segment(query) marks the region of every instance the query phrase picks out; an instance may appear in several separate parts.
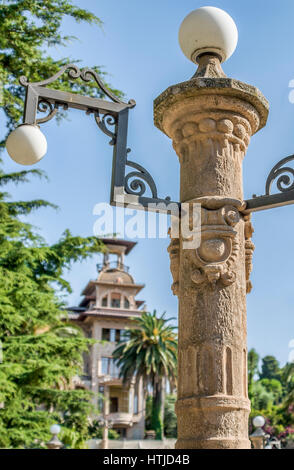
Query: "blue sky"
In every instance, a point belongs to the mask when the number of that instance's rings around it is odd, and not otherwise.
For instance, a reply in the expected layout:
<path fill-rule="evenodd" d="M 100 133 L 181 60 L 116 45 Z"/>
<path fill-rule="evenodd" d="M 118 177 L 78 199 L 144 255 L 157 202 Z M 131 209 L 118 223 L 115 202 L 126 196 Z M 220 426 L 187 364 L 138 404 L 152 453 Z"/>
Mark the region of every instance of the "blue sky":
<path fill-rule="evenodd" d="M 67 49 L 59 48 L 51 51 L 56 58 L 68 56 L 82 60 L 83 66 L 102 65 L 109 74 L 109 81 L 117 88 L 123 90 L 128 98 L 135 98 L 137 105 L 130 117 L 128 144 L 132 149 L 133 159 L 147 168 L 157 183 L 160 197 L 170 195 L 173 200 L 178 200 L 179 186 L 179 163 L 170 141 L 153 126 L 153 100 L 170 85 L 189 79 L 194 73 L 195 67 L 181 52 L 177 39 L 180 23 L 191 10 L 208 4 L 196 1 L 152 0 L 145 2 L 129 0 L 82 0 L 75 3 L 96 13 L 104 22 L 103 29 L 75 23 L 69 18 L 63 24 L 64 33 L 78 36 L 78 41 L 72 42 Z M 245 198 L 249 198 L 253 193 L 264 194 L 265 181 L 270 170 L 280 159 L 294 153 L 294 105 L 289 102 L 289 81 L 294 78 L 293 26 L 294 0 L 219 0 L 209 4 L 224 9 L 234 18 L 239 30 L 239 44 L 233 56 L 223 67 L 227 75 L 257 86 L 269 100 L 271 108 L 267 127 L 253 137 L 244 164 L 244 186 Z M 58 125 L 53 121 L 41 127 L 48 140 L 48 154 L 37 166 L 47 172 L 50 183 L 35 181 L 31 184 L 10 189 L 16 199 L 44 198 L 59 205 L 60 211 L 42 210 L 30 217 L 30 221 L 37 226 L 49 242 L 53 243 L 67 227 L 75 234 L 91 235 L 96 218 L 93 214 L 94 204 L 109 201 L 112 151 L 107 138 L 99 131 L 92 118 L 73 110 L 67 120 Z M 290 352 L 289 343 L 294 337 L 294 242 L 294 205 L 257 214 L 252 217 L 255 229 L 254 240 L 256 247 L 252 280 L 255 289 L 248 297 L 248 347 L 255 347 L 261 355 L 273 354 L 284 364 Z M 168 239 L 141 240 L 126 261 L 137 281 L 145 283 L 146 287 L 141 296 L 147 303 L 150 310 L 165 311 L 172 317 L 177 313 L 177 301 L 170 291 L 171 278 L 167 250 Z M 98 257 L 73 267 L 67 277 L 71 282 L 74 291 L 67 301 L 72 305 L 79 302 L 81 289 L 95 276 Z M 20 168 L 5 155 L 5 167 L 6 171 L 16 171 Z"/>

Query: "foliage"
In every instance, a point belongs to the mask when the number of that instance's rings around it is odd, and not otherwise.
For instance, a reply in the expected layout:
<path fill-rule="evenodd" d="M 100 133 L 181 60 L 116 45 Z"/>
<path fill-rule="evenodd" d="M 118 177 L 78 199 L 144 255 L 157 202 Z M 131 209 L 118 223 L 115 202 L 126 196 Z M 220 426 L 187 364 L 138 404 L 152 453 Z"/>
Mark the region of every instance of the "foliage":
<path fill-rule="evenodd" d="M 164 408 L 164 424 L 163 422 L 164 430 L 164 436 L 167 438 L 177 438 L 177 419 L 175 411 L 175 404 L 177 399 L 176 395 L 171 395 L 166 395 L 165 399 Z M 145 430 L 153 430 L 152 423 L 152 405 L 153 397 L 149 394 L 146 399 L 145 425 Z"/>
<path fill-rule="evenodd" d="M 177 436 L 177 419 L 175 411 L 175 405 L 177 397 L 174 395 L 167 395 L 166 398 L 165 402 L 164 417 L 164 435 L 168 438 L 176 438 Z"/>
<path fill-rule="evenodd" d="M 92 439 L 102 439 L 102 428 L 97 420 L 94 420 L 89 427 L 89 438 Z M 120 438 L 119 434 L 113 429 L 109 429 L 108 434 L 108 438 L 113 440 L 118 439 Z"/>
<path fill-rule="evenodd" d="M 87 417 L 91 409 L 89 392 L 82 390 L 73 390 L 71 379 L 82 371 L 82 353 L 88 350 L 89 342 L 76 327 L 67 327 L 66 316 L 61 299 L 55 292 L 58 285 L 61 290 L 70 291 L 70 287 L 63 277 L 64 270 L 70 267 L 72 262 L 84 259 L 102 248 L 100 241 L 93 237 L 84 238 L 72 236 L 67 230 L 58 242 L 51 246 L 34 233 L 29 225 L 19 220 L 15 204 L 12 211 L 2 194 L 0 201 L 0 337 L 3 348 L 3 362 L 0 366 L 0 402 L 5 405 L 0 411 L 0 446 L 17 448 L 22 447 L 30 447 L 36 441 L 49 439 L 48 430 L 53 422 L 58 421 L 65 427 L 79 434 L 78 446 L 87 437 L 88 429 Z M 6 182 L 15 180 L 15 175 L 5 175 Z M 34 202 L 27 203 L 28 213 L 34 206 Z M 22 203 L 22 214 L 27 204 Z"/>
<path fill-rule="evenodd" d="M 249 397 L 251 398 L 252 393 L 252 389 L 255 375 L 258 373 L 259 354 L 254 350 L 256 349 L 251 349 L 248 353 L 248 381 Z"/>
<path fill-rule="evenodd" d="M 287 395 L 285 400 L 287 405 L 289 406 L 293 406 L 294 408 L 294 363 L 288 363 L 284 368 L 282 374 L 282 378 L 284 382 L 285 386 L 286 394 Z"/>
<path fill-rule="evenodd" d="M 177 355 L 177 339 L 172 326 L 168 325 L 169 320 L 165 319 L 165 314 L 159 317 L 156 316 L 156 310 L 152 313 L 143 313 L 140 319 L 135 319 L 133 323 L 134 327 L 128 331 L 124 342 L 120 343 L 114 352 L 113 356 L 120 370 L 120 374 L 124 382 L 128 383 L 135 377 L 137 381 L 143 380 L 145 391 L 149 385 L 153 391 L 152 412 L 152 428 L 156 433 L 156 439 L 162 439 L 163 425 L 161 413 L 162 403 L 162 384 L 164 377 L 174 383 L 176 379 Z"/>
<path fill-rule="evenodd" d="M 262 359 L 262 364 L 260 378 L 263 379 L 275 379 L 279 380 L 281 373 L 279 365 L 279 363 L 275 357 L 273 356 L 267 356 Z"/>
<path fill-rule="evenodd" d="M 153 430 L 152 425 L 152 403 L 153 399 L 152 395 L 148 394 L 147 395 L 145 401 L 145 430 L 150 431 L 148 430 Z"/>
<path fill-rule="evenodd" d="M 50 246 L 26 223 L 19 218 L 41 207 L 51 207 L 50 203 L 42 200 L 28 201 L 9 201 L 6 192 L 0 192 L 0 340 L 3 346 L 3 361 L 0 365 L 0 447 L 15 448 L 42 447 L 51 437 L 49 430 L 51 424 L 58 421 L 62 426 L 62 432 L 66 445 L 81 448 L 88 437 L 88 417 L 91 410 L 89 391 L 74 389 L 73 378 L 82 371 L 82 353 L 87 351 L 90 343 L 78 328 L 68 325 L 63 303 L 57 292 L 70 292 L 70 287 L 64 278 L 64 271 L 70 268 L 72 262 L 82 260 L 102 249 L 100 241 L 93 237 L 83 238 L 66 231 L 57 243 Z M 56 60 L 49 55 L 49 47 L 62 46 L 72 39 L 61 34 L 61 23 L 66 16 L 90 24 L 100 25 L 101 21 L 93 14 L 72 4 L 71 0 L 3 0 L 0 6 L 0 72 L 2 84 L 1 103 L 8 131 L 20 123 L 23 107 L 24 89 L 18 85 L 19 76 L 24 75 L 34 82 L 50 77 L 63 65 L 73 61 L 68 58 Z M 82 85 L 77 82 L 71 82 L 64 76 L 54 84 L 58 89 L 76 92 L 87 93 L 91 96 L 101 96 L 92 83 Z M 38 169 L 10 174 L 0 173 L 0 187 L 10 183 L 26 183 L 32 175 L 41 177 L 42 173 Z"/>
<path fill-rule="evenodd" d="M 48 53 L 51 47 L 64 46 L 76 38 L 62 35 L 61 28 L 63 19 L 70 16 L 76 21 L 101 26 L 101 20 L 89 11 L 77 7 L 69 0 L 2 0 L 0 7 L 0 73 L 2 85 L 1 95 L 2 107 L 6 117 L 8 130 L 12 129 L 21 121 L 23 110 L 24 88 L 20 86 L 18 81 L 21 76 L 25 76 L 32 82 L 40 81 L 52 76 L 64 65 L 70 62 L 80 62 L 74 59 L 66 58 L 58 60 L 53 59 Z M 77 81 L 70 81 L 64 74 L 54 85 L 59 90 L 86 93 L 90 96 L 100 97 L 101 93 L 93 82 L 81 84 Z M 105 73 L 98 67 L 93 67 L 95 71 L 105 76 Z M 112 89 L 115 94 L 122 96 L 120 91 Z"/>
<path fill-rule="evenodd" d="M 250 432 L 253 432 L 252 420 L 255 416 L 260 415 L 264 416 L 266 420 L 264 431 L 272 437 L 276 437 L 281 440 L 284 445 L 293 438 L 294 432 L 294 369 L 293 364 L 287 364 L 282 369 L 274 356 L 267 356 L 262 359 L 262 370 L 258 377 L 258 363 L 256 351 L 252 350 L 248 352 L 249 390 L 249 396 L 251 401 Z"/>

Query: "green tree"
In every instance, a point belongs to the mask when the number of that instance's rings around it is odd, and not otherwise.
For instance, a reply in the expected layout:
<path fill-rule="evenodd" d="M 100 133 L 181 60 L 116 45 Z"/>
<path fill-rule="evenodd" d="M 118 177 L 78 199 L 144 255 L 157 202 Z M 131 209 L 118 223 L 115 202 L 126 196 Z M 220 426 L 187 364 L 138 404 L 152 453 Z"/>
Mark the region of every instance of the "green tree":
<path fill-rule="evenodd" d="M 258 370 L 259 356 L 255 349 L 251 349 L 248 353 L 248 382 L 249 394 L 249 398 L 251 398 L 252 394 L 252 389 L 255 375 L 258 373 Z"/>
<path fill-rule="evenodd" d="M 48 431 L 50 425 L 57 420 L 62 426 L 62 433 L 78 448 L 88 436 L 88 416 L 91 409 L 89 391 L 73 389 L 72 379 L 81 372 L 83 352 L 88 350 L 89 343 L 78 328 L 69 325 L 66 319 L 65 305 L 59 292 L 70 292 L 70 287 L 64 278 L 64 271 L 70 268 L 72 262 L 82 260 L 103 248 L 101 242 L 93 237 L 83 238 L 71 235 L 67 230 L 58 242 L 49 246 L 22 218 L 37 208 L 51 206 L 44 200 L 26 201 L 11 201 L 3 190 L 0 194 L 0 339 L 3 350 L 3 360 L 0 366 L 0 447 L 17 448 L 40 446 L 50 438 Z M 62 36 L 61 23 L 67 15 L 79 22 L 100 25 L 102 21 L 90 12 L 75 6 L 68 0 L 2 0 L 0 7 L 0 52 L 1 104 L 8 131 L 20 123 L 23 109 L 24 88 L 18 85 L 19 76 L 24 75 L 31 81 L 39 81 L 52 76 L 62 65 L 74 61 L 67 58 L 56 60 L 49 55 L 50 46 L 64 46 L 71 38 Z M 53 86 L 62 90 L 85 93 L 92 96 L 102 96 L 92 83 L 82 84 L 61 77 Z M 28 181 L 30 175 L 42 176 L 40 171 L 32 170 L 9 174 L 0 173 L 0 187 L 4 188 L 7 183 L 22 183 Z M 96 71 L 101 72 L 97 66 Z"/>
<path fill-rule="evenodd" d="M 273 356 L 267 356 L 262 359 L 262 363 L 260 377 L 262 379 L 275 379 L 279 380 L 281 376 L 281 371 L 278 360 Z"/>
<path fill-rule="evenodd" d="M 52 246 L 48 246 L 32 229 L 29 225 L 19 220 L 18 215 L 28 214 L 31 210 L 45 204 L 40 201 L 22 202 L 6 202 L 4 193 L 0 193 L 0 339 L 3 350 L 3 361 L 0 365 L 0 402 L 2 406 L 0 413 L 0 447 L 22 448 L 31 446 L 49 438 L 48 433 L 50 423 L 57 420 L 67 429 L 78 432 L 78 447 L 87 436 L 87 418 L 90 411 L 89 392 L 82 390 L 73 390 L 72 378 L 81 372 L 82 362 L 82 353 L 88 349 L 89 343 L 78 329 L 68 325 L 61 296 L 56 293 L 57 287 L 70 293 L 70 287 L 63 276 L 64 270 L 70 268 L 72 262 L 84 259 L 92 253 L 101 252 L 102 244 L 94 237 L 84 238 L 72 236 L 69 231 L 65 232 L 60 240 Z M 18 182 L 27 179 L 29 171 L 20 174 L 0 175 L 0 186 L 12 181 Z"/>
<path fill-rule="evenodd" d="M 168 438 L 176 438 L 177 436 L 177 417 L 175 411 L 175 406 L 177 397 L 174 395 L 167 395 L 165 400 L 164 419 L 164 435 Z"/>
<path fill-rule="evenodd" d="M 94 420 L 89 427 L 89 433 L 90 439 L 102 439 L 103 435 L 103 429 L 100 424 L 97 420 Z M 114 429 L 109 429 L 108 434 L 108 438 L 112 440 L 118 440 L 120 437 L 118 432 Z"/>
<path fill-rule="evenodd" d="M 254 366 L 256 354 L 250 354 L 252 367 L 251 378 L 253 374 L 253 379 L 249 387 L 251 404 L 251 419 L 258 415 L 263 415 L 266 419 L 265 432 L 280 439 L 285 446 L 288 439 L 291 439 L 294 434 L 294 371 L 293 364 L 287 364 L 281 370 L 277 360 L 272 356 L 267 356 L 263 359 L 262 366 L 262 372 L 259 374 L 261 378 L 255 380 L 256 375 L 256 369 Z M 249 432 L 253 431 L 252 424 Z"/>
<path fill-rule="evenodd" d="M 275 379 L 261 379 L 259 382 L 266 390 L 269 393 L 271 393 L 274 399 L 274 403 L 277 404 L 281 402 L 283 397 L 283 388 L 282 384 L 279 380 Z"/>
<path fill-rule="evenodd" d="M 291 408 L 294 414 L 294 363 L 287 363 L 283 369 L 282 375 L 283 381 L 285 385 L 285 392 L 286 390 L 285 396 L 286 394 L 284 401 L 287 406 L 291 407 Z"/>
<path fill-rule="evenodd" d="M 0 49 L 1 105 L 7 119 L 6 123 L 9 131 L 18 125 L 22 119 L 25 89 L 19 85 L 19 78 L 24 75 L 32 82 L 40 81 L 54 75 L 60 67 L 70 62 L 80 62 L 73 59 L 65 58 L 58 60 L 53 59 L 49 53 L 52 46 L 64 46 L 76 38 L 62 35 L 61 26 L 65 17 L 71 17 L 76 21 L 100 26 L 102 22 L 99 18 L 87 10 L 77 7 L 69 0 L 2 0 L 0 7 Z M 66 91 L 86 93 L 90 96 L 100 97 L 101 93 L 92 81 L 87 84 L 69 80 L 63 76 L 54 84 L 55 88 Z M 97 66 L 92 68 L 101 75 L 106 74 Z M 118 90 L 111 90 L 116 94 L 122 96 Z M 5 140 L 1 144 L 3 148 Z"/>
<path fill-rule="evenodd" d="M 142 378 L 145 391 L 149 385 L 152 387 L 153 393 L 152 408 L 151 427 L 156 433 L 156 439 L 162 439 L 163 435 L 162 403 L 163 397 L 163 379 L 165 378 L 173 383 L 176 378 L 177 356 L 177 340 L 174 327 L 170 326 L 165 318 L 165 314 L 159 317 L 156 316 L 156 310 L 152 313 L 143 313 L 141 318 L 133 320 L 134 327 L 128 331 L 125 341 L 119 344 L 113 354 L 113 356 L 120 370 L 120 375 L 123 379 L 124 383 L 128 383 L 135 377 L 138 382 Z"/>
<path fill-rule="evenodd" d="M 257 381 L 253 383 L 251 394 L 251 400 L 252 408 L 255 410 L 269 410 L 272 406 L 274 402 L 275 398 L 274 393 L 271 391 L 267 390 L 267 388 L 260 382 L 262 381 Z"/>

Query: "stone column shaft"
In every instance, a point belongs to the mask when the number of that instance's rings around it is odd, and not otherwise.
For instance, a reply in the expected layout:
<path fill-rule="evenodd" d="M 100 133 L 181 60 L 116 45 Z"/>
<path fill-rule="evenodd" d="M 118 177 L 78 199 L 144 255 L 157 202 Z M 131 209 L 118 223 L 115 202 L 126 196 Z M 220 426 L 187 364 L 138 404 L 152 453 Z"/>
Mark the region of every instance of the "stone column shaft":
<path fill-rule="evenodd" d="M 155 124 L 171 138 L 180 162 L 181 202 L 201 204 L 201 245 L 196 249 L 184 249 L 182 234 L 179 239 L 172 239 L 169 249 L 174 282 L 172 291 L 179 297 L 179 341 L 177 414 L 178 418 L 178 437 L 177 448 L 188 449 L 199 448 L 251 448 L 248 436 L 248 418 L 250 407 L 247 390 L 246 290 L 250 290 L 249 278 L 252 254 L 254 247 L 250 239 L 252 232 L 250 220 L 242 216 L 243 198 L 242 163 L 252 135 L 265 125 L 268 111 L 266 101 L 258 90 L 245 84 L 224 77 L 214 78 L 196 77 L 187 82 L 170 87 L 155 102 Z"/>

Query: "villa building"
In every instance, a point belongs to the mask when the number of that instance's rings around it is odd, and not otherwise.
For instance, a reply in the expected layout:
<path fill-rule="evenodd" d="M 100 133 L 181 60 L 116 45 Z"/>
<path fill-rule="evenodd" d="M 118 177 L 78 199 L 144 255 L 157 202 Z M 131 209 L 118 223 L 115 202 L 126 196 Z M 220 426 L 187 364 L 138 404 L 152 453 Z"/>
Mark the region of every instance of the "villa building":
<path fill-rule="evenodd" d="M 83 384 L 94 393 L 95 401 L 104 417 L 112 421 L 114 429 L 119 433 L 122 438 L 133 439 L 144 439 L 144 421 L 145 407 L 142 383 L 137 384 L 133 383 L 128 387 L 124 386 L 119 376 L 119 372 L 112 358 L 112 354 L 118 343 L 124 337 L 125 329 L 132 326 L 132 319 L 139 318 L 142 314 L 144 302 L 136 299 L 137 294 L 145 287 L 141 284 L 137 284 L 129 272 L 129 268 L 124 263 L 125 258 L 137 243 L 116 239 L 102 239 L 108 250 L 103 257 L 103 263 L 98 266 L 98 276 L 96 280 L 91 280 L 82 292 L 83 299 L 78 307 L 74 307 L 69 310 L 70 318 L 82 328 L 86 336 L 100 341 L 92 346 L 90 354 L 84 357 L 84 375 L 82 379 Z"/>

